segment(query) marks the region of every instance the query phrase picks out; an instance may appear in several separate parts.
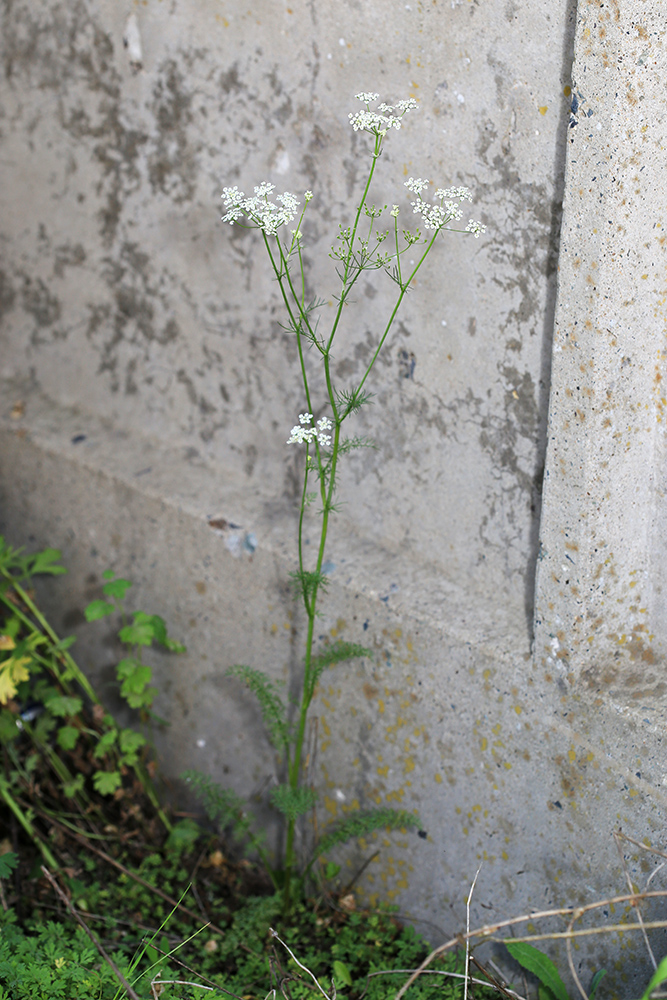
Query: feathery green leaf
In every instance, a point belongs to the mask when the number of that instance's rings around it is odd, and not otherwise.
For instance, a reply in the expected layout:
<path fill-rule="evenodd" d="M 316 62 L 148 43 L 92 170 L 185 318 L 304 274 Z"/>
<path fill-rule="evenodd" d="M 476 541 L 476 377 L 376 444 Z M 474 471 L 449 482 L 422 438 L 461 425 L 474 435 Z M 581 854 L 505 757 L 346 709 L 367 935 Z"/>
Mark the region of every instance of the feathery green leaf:
<path fill-rule="evenodd" d="M 281 784 L 272 790 L 270 797 L 273 806 L 289 820 L 294 820 L 309 811 L 315 804 L 317 800 L 317 794 L 308 787 L 304 786 L 294 789 L 287 784 Z"/>
<path fill-rule="evenodd" d="M 408 828 L 418 826 L 420 822 L 418 817 L 414 813 L 403 810 L 396 810 L 386 807 L 373 810 L 352 813 L 324 834 L 316 846 L 315 851 L 308 866 L 308 870 L 317 858 L 326 853 L 336 846 L 357 837 L 362 837 L 376 830 L 385 828 L 390 829 Z"/>
<path fill-rule="evenodd" d="M 243 681 L 256 697 L 259 703 L 263 718 L 272 743 L 276 749 L 282 752 L 286 751 L 290 744 L 290 735 L 285 706 L 274 685 L 268 677 L 260 671 L 245 665 L 235 665 L 227 670 L 227 675 L 236 677 Z"/>

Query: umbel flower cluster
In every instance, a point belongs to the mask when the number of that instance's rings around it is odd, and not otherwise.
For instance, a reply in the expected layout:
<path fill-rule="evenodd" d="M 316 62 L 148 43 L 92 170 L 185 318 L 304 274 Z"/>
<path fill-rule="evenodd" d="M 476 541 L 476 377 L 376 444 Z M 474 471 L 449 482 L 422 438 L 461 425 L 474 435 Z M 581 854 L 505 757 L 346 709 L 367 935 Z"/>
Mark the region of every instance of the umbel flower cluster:
<path fill-rule="evenodd" d="M 389 129 L 393 128 L 397 130 L 401 128 L 401 119 L 408 112 L 417 109 L 417 101 L 411 98 L 399 101 L 394 105 L 380 104 L 375 112 L 370 111 L 369 104 L 377 102 L 380 94 L 363 92 L 356 95 L 356 98 L 366 104 L 366 110 L 348 114 L 350 124 L 355 131 L 365 131 L 378 136 L 385 136 Z M 399 114 L 394 114 L 395 110 Z"/>
<path fill-rule="evenodd" d="M 313 414 L 307 413 L 299 413 L 299 418 L 300 424 L 293 426 L 287 444 L 300 443 L 310 444 L 315 438 L 323 448 L 327 446 L 331 443 L 331 435 L 324 433 L 332 428 L 332 423 L 330 419 L 325 417 L 319 419 L 314 427 L 309 426 L 313 418 Z"/>
<path fill-rule="evenodd" d="M 429 186 L 429 181 L 419 178 L 409 178 L 404 185 L 416 196 L 416 200 L 412 202 L 413 212 L 420 215 L 425 230 L 435 230 L 443 228 L 451 221 L 458 221 L 462 219 L 463 213 L 459 206 L 461 201 L 467 200 L 472 202 L 472 194 L 468 188 L 463 186 L 437 189 L 435 193 L 435 199 L 438 204 L 430 204 L 422 199 L 421 192 Z M 485 225 L 471 219 L 466 227 L 465 231 L 471 233 L 476 238 L 487 229 Z"/>
<path fill-rule="evenodd" d="M 254 188 L 254 196 L 248 197 L 236 186 L 223 188 L 222 198 L 227 211 L 221 220 L 232 224 L 245 215 L 268 235 L 275 236 L 280 227 L 292 221 L 299 209 L 299 202 L 293 194 L 286 192 L 276 197 L 276 204 L 268 199 L 276 187 L 268 182 L 264 182 Z M 312 199 L 312 192 L 308 191 L 304 195 L 306 203 Z"/>

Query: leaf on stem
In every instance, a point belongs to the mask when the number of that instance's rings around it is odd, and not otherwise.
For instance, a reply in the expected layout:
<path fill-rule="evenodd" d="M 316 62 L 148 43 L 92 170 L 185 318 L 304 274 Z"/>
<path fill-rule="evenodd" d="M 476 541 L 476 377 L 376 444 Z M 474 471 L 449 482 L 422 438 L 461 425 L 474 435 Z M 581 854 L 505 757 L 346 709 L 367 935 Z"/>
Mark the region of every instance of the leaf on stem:
<path fill-rule="evenodd" d="M 326 574 L 321 571 L 303 571 L 299 570 L 290 573 L 290 577 L 293 581 L 299 592 L 303 594 L 304 600 L 310 603 L 313 596 L 318 589 L 325 590 L 328 585 L 329 581 Z"/>
<path fill-rule="evenodd" d="M 317 794 L 313 789 L 303 786 L 296 788 L 292 788 L 287 784 L 281 784 L 272 790 L 270 794 L 270 800 L 275 808 L 285 816 L 288 820 L 293 821 L 310 810 L 315 804 L 317 800 Z"/>
<path fill-rule="evenodd" d="M 97 792 L 102 795 L 109 795 L 114 793 L 121 785 L 121 774 L 117 771 L 110 772 L 104 771 L 98 771 L 93 778 L 93 785 Z"/>
<path fill-rule="evenodd" d="M 380 829 L 394 829 L 414 827 L 420 825 L 419 819 L 414 813 L 403 810 L 395 810 L 387 807 L 368 811 L 358 811 L 348 816 L 322 837 L 316 846 L 315 851 L 308 866 L 308 870 L 317 858 L 331 850 L 335 846 L 346 842 L 356 837 L 362 837 L 373 831 Z"/>
<path fill-rule="evenodd" d="M 336 390 L 336 397 L 337 409 L 342 410 L 343 414 L 341 420 L 351 413 L 356 412 L 364 405 L 370 403 L 375 394 L 367 391 L 361 388 L 346 390 Z"/>
<path fill-rule="evenodd" d="M 12 656 L 0 665 L 0 704 L 5 705 L 17 694 L 19 684 L 29 679 L 29 672 L 27 668 L 31 661 L 30 657 L 22 656 Z"/>
<path fill-rule="evenodd" d="M 18 866 L 19 858 L 18 854 L 11 852 L 6 852 L 0 856 L 0 878 L 8 878 L 11 874 L 12 870 Z"/>
<path fill-rule="evenodd" d="M 126 658 L 120 661 L 116 669 L 117 679 L 122 682 L 120 692 L 132 708 L 149 707 L 152 703 L 154 697 L 157 692 L 155 688 L 147 687 L 153 677 L 151 667 L 136 659 Z"/>
<path fill-rule="evenodd" d="M 123 600 L 126 592 L 133 585 L 130 581 L 120 578 L 111 580 L 102 587 L 103 593 L 107 596 L 119 600 Z"/>
<path fill-rule="evenodd" d="M 72 798 L 84 789 L 84 776 L 80 771 L 73 780 L 64 784 L 63 789 L 64 795 L 68 798 Z"/>
<path fill-rule="evenodd" d="M 28 571 L 29 575 L 44 573 L 54 575 L 61 575 L 67 572 L 66 568 L 57 564 L 62 555 L 59 549 L 48 548 L 32 557 L 32 561 L 28 560 Z"/>
<path fill-rule="evenodd" d="M 350 451 L 362 448 L 369 448 L 377 450 L 377 445 L 371 438 L 361 438 L 356 436 L 352 438 L 347 438 L 342 441 L 339 446 L 339 455 L 349 453 Z"/>
<path fill-rule="evenodd" d="M 84 610 L 86 621 L 91 622 L 98 620 L 115 612 L 115 606 L 109 602 L 100 599 L 89 603 Z"/>
<path fill-rule="evenodd" d="M 83 706 L 82 698 L 75 696 L 56 695 L 45 701 L 45 707 L 53 716 L 66 718 L 75 716 L 80 712 Z"/>
<path fill-rule="evenodd" d="M 324 670 L 336 663 L 344 662 L 356 658 L 373 656 L 373 651 L 358 644 L 343 641 L 339 641 L 320 651 L 311 661 L 311 697 L 318 680 Z"/>
<path fill-rule="evenodd" d="M 73 750 L 78 740 L 80 733 L 79 728 L 72 726 L 63 726 L 58 730 L 57 737 L 57 744 L 64 750 L 69 751 Z"/>
<path fill-rule="evenodd" d="M 279 751 L 284 751 L 288 749 L 290 742 L 289 726 L 287 722 L 285 706 L 274 685 L 268 677 L 260 671 L 244 665 L 236 665 L 226 670 L 227 676 L 234 676 L 243 681 L 256 697 L 259 703 L 263 719 L 273 746 Z"/>
<path fill-rule="evenodd" d="M 100 737 L 98 744 L 93 753 L 93 757 L 96 759 L 100 759 L 106 755 L 111 750 L 115 743 L 117 734 L 115 729 L 109 730 Z"/>
<path fill-rule="evenodd" d="M 231 828 L 232 837 L 238 842 L 247 839 L 249 846 L 258 851 L 263 857 L 263 832 L 256 834 L 251 831 L 251 818 L 246 814 L 244 800 L 231 789 L 223 788 L 207 775 L 195 770 L 187 770 L 179 776 L 190 785 L 197 796 L 201 798 L 208 818 L 219 825 L 220 830 Z"/>
<path fill-rule="evenodd" d="M 146 744 L 146 738 L 141 734 L 131 729 L 125 729 L 120 731 L 119 740 L 123 763 L 132 766 L 138 761 L 138 750 Z"/>
<path fill-rule="evenodd" d="M 126 626 L 119 631 L 119 637 L 122 642 L 131 645 L 150 646 L 154 640 L 169 650 L 176 652 L 184 652 L 185 648 L 182 644 L 169 638 L 167 634 L 166 623 L 159 615 L 150 615 L 142 611 L 138 611 L 133 614 L 133 624 Z"/>

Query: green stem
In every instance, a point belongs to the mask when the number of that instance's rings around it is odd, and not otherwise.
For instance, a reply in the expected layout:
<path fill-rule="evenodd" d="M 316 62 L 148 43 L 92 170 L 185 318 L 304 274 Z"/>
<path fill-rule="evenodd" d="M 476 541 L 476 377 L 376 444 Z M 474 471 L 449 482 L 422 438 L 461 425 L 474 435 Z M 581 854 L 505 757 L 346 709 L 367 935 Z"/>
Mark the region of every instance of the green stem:
<path fill-rule="evenodd" d="M 72 776 L 66 765 L 50 745 L 39 739 L 33 727 L 27 721 L 22 720 L 22 726 L 26 734 L 31 740 L 34 745 L 45 757 L 58 779 L 62 784 L 66 784 L 72 781 Z M 77 800 L 82 809 L 84 808 L 89 801 L 88 795 L 84 791 L 77 795 Z"/>
<path fill-rule="evenodd" d="M 409 287 L 430 251 L 440 231 L 438 228 L 434 233 L 422 255 L 406 282 L 400 286 L 401 290 L 376 349 L 366 371 L 357 388 L 357 393 L 361 390 L 376 361 L 390 331 L 403 299 L 407 293 Z"/>
<path fill-rule="evenodd" d="M 348 292 L 348 280 L 352 259 L 355 240 L 360 218 L 371 184 L 376 164 L 381 152 L 382 136 L 376 135 L 371 166 L 362 197 L 356 212 L 342 279 L 342 291 L 327 345 L 327 354 L 331 349 Z"/>
<path fill-rule="evenodd" d="M 60 866 L 46 844 L 40 838 L 28 818 L 10 793 L 9 788 L 5 780 L 0 777 L 0 794 L 21 825 L 41 852 L 47 865 L 53 870 L 58 870 Z"/>

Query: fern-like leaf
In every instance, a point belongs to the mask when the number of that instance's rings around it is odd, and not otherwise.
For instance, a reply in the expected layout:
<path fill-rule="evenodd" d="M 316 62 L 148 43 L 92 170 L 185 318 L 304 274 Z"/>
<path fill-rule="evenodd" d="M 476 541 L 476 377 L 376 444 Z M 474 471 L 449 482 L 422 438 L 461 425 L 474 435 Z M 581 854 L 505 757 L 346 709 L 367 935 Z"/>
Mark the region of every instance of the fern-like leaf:
<path fill-rule="evenodd" d="M 355 643 L 340 641 L 321 650 L 311 661 L 310 687 L 311 696 L 318 681 L 323 671 L 336 663 L 348 661 L 352 659 L 364 657 L 372 657 L 372 650 Z"/>
<path fill-rule="evenodd" d="M 368 448 L 377 450 L 377 444 L 370 438 L 363 438 L 356 436 L 351 438 L 347 438 L 342 441 L 339 446 L 339 454 L 345 454 L 360 448 Z"/>
<path fill-rule="evenodd" d="M 375 393 L 370 393 L 360 388 L 348 390 L 340 390 L 336 391 L 336 400 L 338 409 L 343 411 L 342 417 L 344 418 L 351 413 L 356 412 L 364 405 L 370 403 Z"/>
<path fill-rule="evenodd" d="M 303 594 L 304 600 L 309 604 L 316 590 L 325 590 L 329 583 L 326 573 L 321 572 L 311 571 L 293 571 L 290 576 L 299 594 Z"/>
<path fill-rule="evenodd" d="M 227 670 L 227 675 L 236 677 L 243 681 L 256 697 L 259 703 L 265 725 L 272 743 L 278 751 L 283 752 L 289 748 L 290 742 L 290 735 L 285 706 L 274 685 L 268 677 L 260 671 L 244 665 L 235 665 Z"/>
<path fill-rule="evenodd" d="M 229 830 L 234 840 L 238 842 L 247 841 L 251 848 L 259 850 L 263 837 L 251 832 L 251 820 L 246 813 L 244 800 L 231 789 L 223 788 L 207 775 L 195 770 L 187 770 L 180 775 L 181 779 L 187 782 L 197 796 L 201 799 L 203 807 L 210 821 L 216 824 L 221 831 Z"/>
<path fill-rule="evenodd" d="M 289 820 L 294 820 L 309 811 L 315 805 L 317 798 L 315 791 L 305 786 L 294 789 L 287 784 L 281 784 L 272 790 L 270 797 L 273 806 Z"/>
<path fill-rule="evenodd" d="M 395 810 L 387 807 L 373 810 L 355 812 L 345 818 L 322 837 L 316 846 L 315 851 L 308 866 L 308 871 L 316 859 L 329 851 L 334 847 L 355 838 L 365 836 L 378 829 L 393 829 L 414 827 L 420 825 L 419 819 L 414 813 L 403 810 Z"/>

